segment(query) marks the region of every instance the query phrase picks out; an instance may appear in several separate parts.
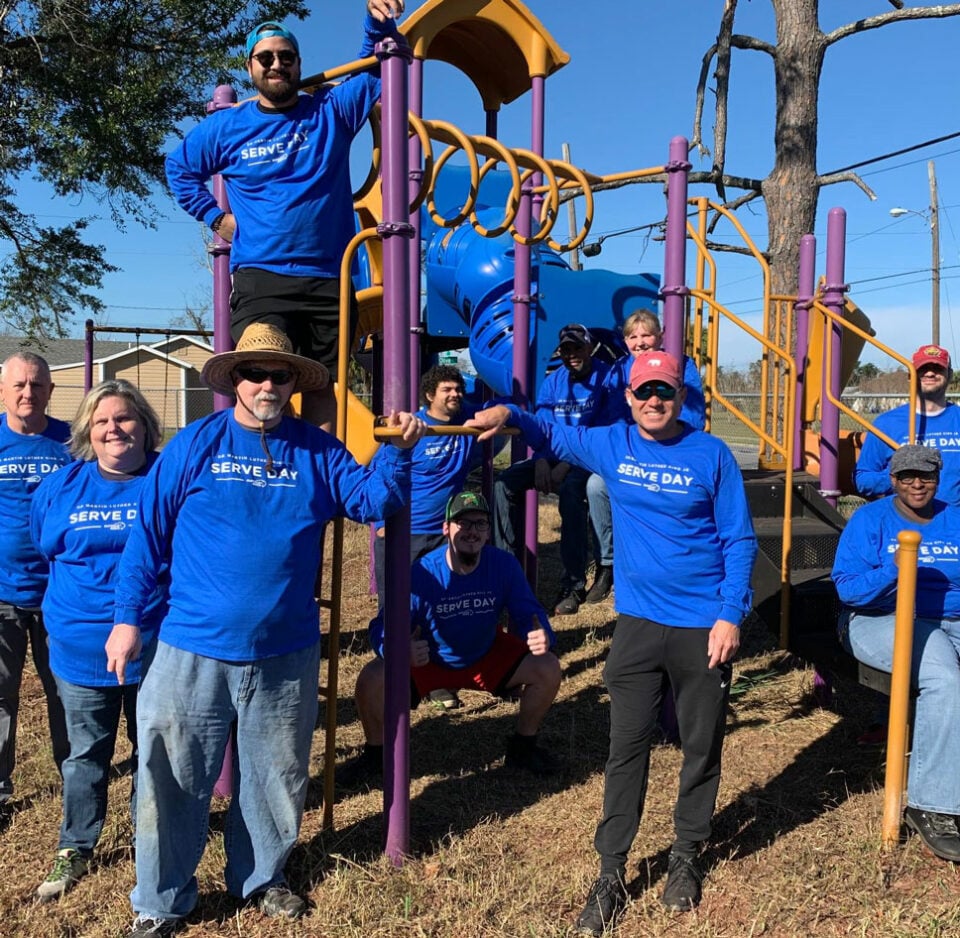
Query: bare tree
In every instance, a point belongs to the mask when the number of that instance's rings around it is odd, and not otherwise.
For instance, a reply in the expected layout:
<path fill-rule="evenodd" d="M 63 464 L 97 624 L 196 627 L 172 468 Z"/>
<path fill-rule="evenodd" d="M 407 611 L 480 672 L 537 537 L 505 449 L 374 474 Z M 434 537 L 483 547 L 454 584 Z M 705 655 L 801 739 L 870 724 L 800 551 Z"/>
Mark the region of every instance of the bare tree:
<path fill-rule="evenodd" d="M 839 182 L 853 182 L 872 198 L 874 194 L 856 174 L 849 172 L 820 175 L 817 170 L 819 84 L 826 50 L 846 37 L 901 21 L 960 16 L 960 3 L 905 8 L 890 0 L 897 9 L 852 22 L 825 33 L 819 28 L 819 0 L 770 0 L 776 16 L 776 44 L 733 32 L 738 0 L 725 0 L 716 43 L 704 55 L 699 79 L 691 148 L 709 156 L 702 132 L 705 98 L 712 64 L 716 96 L 713 139 L 713 165 L 710 172 L 691 174 L 691 180 L 714 184 L 721 200 L 727 202 L 727 188 L 743 190 L 743 194 L 728 204 L 738 205 L 760 196 L 764 199 L 768 223 L 768 256 L 774 292 L 795 293 L 800 237 L 814 230 L 820 188 Z M 769 56 L 773 64 L 776 95 L 774 167 L 763 180 L 730 175 L 725 169 L 729 83 L 733 49 L 752 51 Z"/>

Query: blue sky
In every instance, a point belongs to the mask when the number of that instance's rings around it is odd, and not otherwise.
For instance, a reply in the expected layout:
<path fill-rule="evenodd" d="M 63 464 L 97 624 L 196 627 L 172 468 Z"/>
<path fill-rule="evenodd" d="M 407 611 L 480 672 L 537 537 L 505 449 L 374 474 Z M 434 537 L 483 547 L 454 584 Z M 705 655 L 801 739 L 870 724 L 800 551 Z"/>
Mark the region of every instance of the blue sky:
<path fill-rule="evenodd" d="M 579 0 L 529 0 L 528 5 L 572 59 L 547 82 L 546 155 L 559 158 L 562 142 L 570 143 L 573 162 L 598 174 L 663 163 L 671 136 L 691 134 L 696 83 L 702 55 L 715 38 L 723 0 L 621 4 L 603 0 L 586 5 Z M 841 184 L 822 191 L 816 233 L 822 255 L 828 209 L 841 205 L 848 212 L 847 282 L 883 340 L 904 352 L 930 339 L 930 229 L 924 217 L 890 218 L 889 209 L 899 205 L 922 213 L 929 205 L 927 160 L 935 160 L 939 189 L 942 275 L 941 342 L 960 351 L 960 138 L 865 168 L 862 175 L 878 196 L 874 203 L 852 184 Z M 960 18 L 895 24 L 844 40 L 828 50 L 821 84 L 819 170 L 824 172 L 959 130 L 955 63 L 960 40 Z M 53 199 L 37 184 L 24 185 L 24 204 L 52 223 L 80 216 L 103 215 L 92 228 L 93 237 L 107 246 L 107 259 L 123 270 L 106 276 L 101 296 L 108 308 L 102 322 L 115 326 L 165 326 L 186 306 L 207 303 L 210 289 L 198 227 L 161 191 L 155 196 L 160 215 L 155 230 L 133 223 L 120 232 L 93 199 L 74 202 Z M 735 50 L 731 78 L 727 171 L 762 178 L 772 166 L 773 112 L 772 65 L 764 54 Z M 352 58 L 358 48 L 363 4 L 357 0 L 320 4 L 309 21 L 288 24 L 298 33 L 307 74 Z M 484 116 L 471 83 L 443 64 L 427 63 L 424 116 L 449 120 L 471 132 L 482 133 Z M 658 220 L 665 214 L 660 186 L 643 185 L 599 195 L 591 237 Z M 641 233 L 608 238 L 601 255 L 584 263 L 621 272 L 662 271 L 662 248 Z M 720 256 L 720 299 L 755 324 L 759 281 L 738 259 Z M 850 0 L 820 4 L 822 29 L 893 9 L 885 0 Z M 740 1 L 736 31 L 774 40 L 772 7 L 762 0 Z M 499 137 L 509 145 L 530 146 L 528 96 L 503 109 Z M 733 341 L 721 351 L 721 364 L 740 367 L 758 356 L 755 348 Z M 738 213 L 761 247 L 766 244 L 762 201 Z M 369 136 L 359 136 L 353 160 L 357 179 L 365 167 Z"/>

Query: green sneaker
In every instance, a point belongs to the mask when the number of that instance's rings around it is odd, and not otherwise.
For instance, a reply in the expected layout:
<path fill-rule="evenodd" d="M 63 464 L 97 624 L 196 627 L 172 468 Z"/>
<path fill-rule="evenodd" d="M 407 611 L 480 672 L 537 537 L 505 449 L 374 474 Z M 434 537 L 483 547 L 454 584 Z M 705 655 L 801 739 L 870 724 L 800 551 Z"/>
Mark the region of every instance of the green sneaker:
<path fill-rule="evenodd" d="M 50 873 L 37 889 L 36 895 L 40 902 L 48 902 L 59 898 L 73 887 L 81 878 L 87 874 L 90 860 L 74 848 L 65 848 L 57 852 L 54 864 Z"/>

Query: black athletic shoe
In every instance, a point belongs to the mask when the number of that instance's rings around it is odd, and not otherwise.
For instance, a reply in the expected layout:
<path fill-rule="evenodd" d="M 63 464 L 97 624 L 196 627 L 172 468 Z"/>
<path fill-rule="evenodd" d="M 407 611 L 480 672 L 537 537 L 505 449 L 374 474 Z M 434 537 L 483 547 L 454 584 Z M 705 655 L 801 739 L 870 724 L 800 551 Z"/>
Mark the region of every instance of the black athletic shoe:
<path fill-rule="evenodd" d="M 560 768 L 560 764 L 550 753 L 538 746 L 534 738 L 526 738 L 515 735 L 508 740 L 505 762 L 505 767 L 524 770 L 536 775 L 545 776 L 556 774 Z"/>
<path fill-rule="evenodd" d="M 555 607 L 554 614 L 559 616 L 576 614 L 580 606 L 584 602 L 585 594 L 584 589 L 568 590 L 560 598 Z"/>
<path fill-rule="evenodd" d="M 264 916 L 271 918 L 283 918 L 289 920 L 296 920 L 303 916 L 307 909 L 307 902 L 295 893 L 285 884 L 278 884 L 268 888 L 254 897 L 257 906 Z"/>
<path fill-rule="evenodd" d="M 904 818 L 906 825 L 916 832 L 930 851 L 940 858 L 954 862 L 960 862 L 960 833 L 953 815 L 929 812 L 913 807 L 906 807 Z"/>
<path fill-rule="evenodd" d="M 601 875 L 591 887 L 584 907 L 574 924 L 577 934 L 598 938 L 614 928 L 627 903 L 627 895 L 621 879 L 614 875 Z"/>
<path fill-rule="evenodd" d="M 701 898 L 701 885 L 703 878 L 703 873 L 696 858 L 671 854 L 668 863 L 668 877 L 661 901 L 666 908 L 675 911 L 690 911 L 699 905 Z"/>
<path fill-rule="evenodd" d="M 608 597 L 611 592 L 613 584 L 613 572 L 611 566 L 598 566 L 594 581 L 590 589 L 587 593 L 583 601 L 587 604 L 599 603 Z"/>

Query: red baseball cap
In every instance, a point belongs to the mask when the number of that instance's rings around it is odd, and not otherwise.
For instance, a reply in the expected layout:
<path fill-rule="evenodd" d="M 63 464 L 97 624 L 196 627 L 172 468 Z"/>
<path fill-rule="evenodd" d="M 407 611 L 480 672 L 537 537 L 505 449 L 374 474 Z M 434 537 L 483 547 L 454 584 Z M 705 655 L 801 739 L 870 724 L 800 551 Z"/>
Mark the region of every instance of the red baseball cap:
<path fill-rule="evenodd" d="M 937 345 L 927 345 L 919 348 L 914 354 L 912 358 L 912 362 L 915 369 L 919 369 L 926 365 L 931 364 L 938 365 L 946 369 L 950 369 L 951 365 L 950 356 L 947 350 Z"/>
<path fill-rule="evenodd" d="M 648 351 L 640 354 L 633 362 L 630 373 L 630 388 L 637 388 L 650 381 L 659 380 L 675 388 L 679 389 L 683 384 L 681 365 L 675 357 L 665 351 Z"/>

